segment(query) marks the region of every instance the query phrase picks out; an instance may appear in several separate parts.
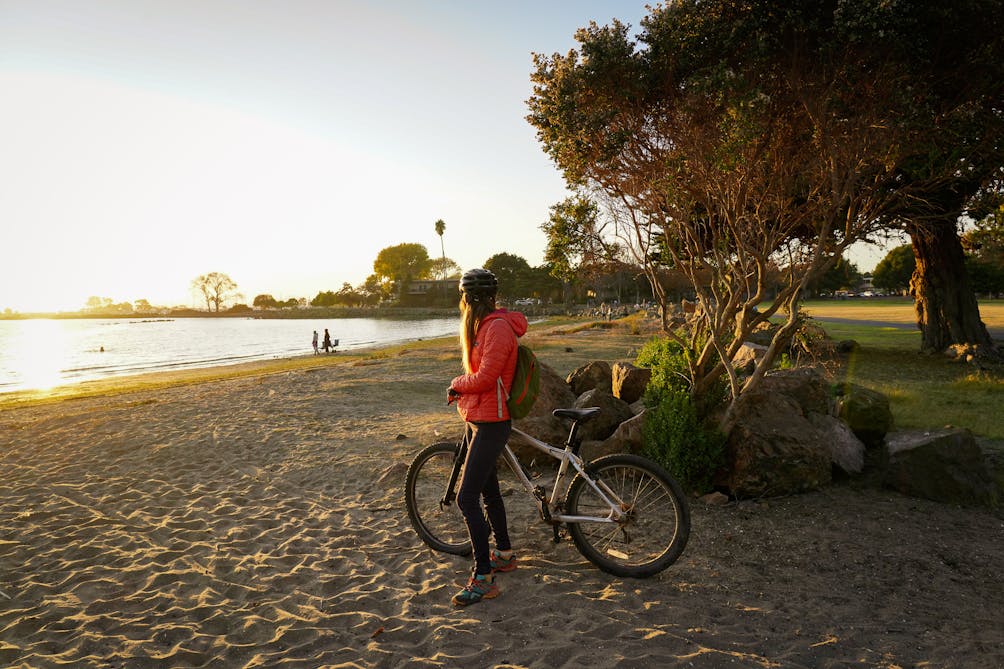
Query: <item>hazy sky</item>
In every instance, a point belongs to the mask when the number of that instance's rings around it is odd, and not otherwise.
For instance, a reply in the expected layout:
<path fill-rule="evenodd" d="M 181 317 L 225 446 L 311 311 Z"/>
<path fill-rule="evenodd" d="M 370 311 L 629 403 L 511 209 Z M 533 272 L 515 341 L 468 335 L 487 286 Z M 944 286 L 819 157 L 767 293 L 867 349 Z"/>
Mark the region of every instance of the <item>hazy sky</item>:
<path fill-rule="evenodd" d="M 522 256 L 533 266 L 542 263 L 548 207 L 568 194 L 525 119 L 533 52 L 563 52 L 574 46 L 573 33 L 592 19 L 604 25 L 616 17 L 637 28 L 645 3 L 620 0 L 509 1 L 333 0 L 0 0 L 0 307 L 19 311 L 77 309 L 91 296 L 164 305 L 194 304 L 191 279 L 213 270 L 230 274 L 249 303 L 260 292 L 285 300 L 364 281 L 380 249 L 405 242 L 423 244 L 434 258 L 441 253 L 433 222 L 445 220 L 445 254 L 467 269 L 502 251 Z"/>

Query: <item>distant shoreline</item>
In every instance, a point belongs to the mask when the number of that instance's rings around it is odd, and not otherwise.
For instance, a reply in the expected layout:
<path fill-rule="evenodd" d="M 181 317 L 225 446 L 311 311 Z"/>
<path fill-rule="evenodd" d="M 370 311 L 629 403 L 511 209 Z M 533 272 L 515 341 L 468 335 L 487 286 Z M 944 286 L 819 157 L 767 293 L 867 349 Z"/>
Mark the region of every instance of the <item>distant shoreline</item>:
<path fill-rule="evenodd" d="M 0 314 L 0 320 L 59 319 L 110 319 L 157 320 L 187 318 L 266 319 L 305 319 L 370 318 L 416 319 L 455 316 L 457 312 L 456 307 L 382 307 L 378 308 L 344 307 L 333 308 L 321 307 L 281 310 L 253 310 L 245 312 L 224 312 L 220 313 L 188 309 L 175 309 L 163 311 L 124 313 L 104 312 L 48 312 Z"/>

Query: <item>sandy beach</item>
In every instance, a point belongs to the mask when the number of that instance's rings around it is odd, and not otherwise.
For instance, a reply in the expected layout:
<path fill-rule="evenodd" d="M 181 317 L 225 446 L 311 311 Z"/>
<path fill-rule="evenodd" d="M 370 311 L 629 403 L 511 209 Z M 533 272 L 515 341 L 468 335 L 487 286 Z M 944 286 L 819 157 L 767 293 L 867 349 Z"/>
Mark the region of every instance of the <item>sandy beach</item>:
<path fill-rule="evenodd" d="M 708 506 L 694 500 L 691 541 L 679 562 L 650 580 L 619 579 L 603 573 L 582 558 L 569 540 L 556 545 L 522 497 L 511 497 L 512 531 L 521 562 L 517 571 L 499 576 L 502 596 L 462 610 L 449 601 L 470 570 L 468 559 L 433 553 L 420 542 L 407 521 L 402 488 L 406 464 L 426 443 L 454 437 L 461 423 L 445 402 L 445 385 L 459 367 L 455 343 L 436 341 L 381 355 L 348 357 L 327 365 L 271 373 L 266 365 L 252 375 L 72 399 L 0 412 L 0 667 L 593 667 L 602 669 L 644 667 L 1004 667 L 1004 518 L 987 511 L 957 508 L 847 483 L 802 496 Z M 563 374 L 589 359 L 626 360 L 636 342 L 628 334 L 588 333 L 537 339 L 540 358 Z"/>

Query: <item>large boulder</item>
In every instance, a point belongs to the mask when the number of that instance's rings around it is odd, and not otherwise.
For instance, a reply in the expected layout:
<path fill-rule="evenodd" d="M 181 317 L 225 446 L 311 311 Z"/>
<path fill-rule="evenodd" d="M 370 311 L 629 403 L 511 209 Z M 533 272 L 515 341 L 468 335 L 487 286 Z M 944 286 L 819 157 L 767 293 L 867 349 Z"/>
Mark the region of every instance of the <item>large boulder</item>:
<path fill-rule="evenodd" d="M 523 420 L 531 418 L 544 417 L 553 418 L 552 413 L 554 409 L 572 407 L 577 396 L 565 380 L 552 368 L 537 358 L 540 371 L 540 387 L 539 396 L 528 414 Z"/>
<path fill-rule="evenodd" d="M 630 404 L 634 403 L 642 397 L 651 378 L 651 369 L 637 367 L 631 363 L 623 362 L 617 362 L 612 365 L 612 395 Z"/>
<path fill-rule="evenodd" d="M 644 413 L 641 413 L 619 424 L 614 433 L 604 441 L 589 441 L 583 443 L 581 453 L 586 460 L 592 460 L 605 455 L 617 453 L 640 453 L 643 449 L 643 437 Z"/>
<path fill-rule="evenodd" d="M 829 451 L 832 464 L 840 471 L 847 475 L 855 475 L 863 472 L 865 461 L 865 445 L 844 422 L 830 415 L 812 413 L 806 417 L 819 433 Z"/>
<path fill-rule="evenodd" d="M 719 483 L 724 484 L 736 497 L 752 497 L 784 495 L 814 490 L 831 483 L 831 454 L 819 431 L 806 417 L 799 403 L 791 397 L 759 389 L 741 397 L 736 406 L 733 425 L 727 437 L 726 452 L 726 467 Z"/>
<path fill-rule="evenodd" d="M 756 365 L 760 359 L 762 359 L 769 347 L 751 342 L 743 342 L 732 359 L 733 367 L 737 370 L 745 374 L 751 374 L 755 369 Z"/>
<path fill-rule="evenodd" d="M 836 407 L 835 412 L 868 447 L 881 446 L 887 433 L 893 428 L 893 417 L 887 396 L 881 393 L 853 383 L 845 383 L 836 386 Z"/>
<path fill-rule="evenodd" d="M 573 370 L 565 380 L 575 396 L 579 396 L 592 389 L 599 389 L 608 393 L 612 393 L 612 367 L 605 361 L 594 361 Z"/>
<path fill-rule="evenodd" d="M 772 395 L 784 395 L 794 400 L 799 406 L 804 416 L 811 413 L 830 414 L 830 392 L 828 382 L 821 372 L 816 367 L 801 367 L 799 368 L 773 371 L 764 376 L 756 392 Z"/>
<path fill-rule="evenodd" d="M 999 504 L 998 489 L 986 457 L 968 429 L 952 428 L 933 432 L 915 431 L 893 433 L 886 441 L 888 458 L 883 478 L 884 484 L 906 495 L 966 506 L 995 506 Z"/>
<path fill-rule="evenodd" d="M 570 425 L 567 420 L 554 417 L 552 413 L 554 409 L 574 407 L 576 398 L 565 379 L 538 358 L 538 363 L 540 370 L 540 393 L 529 414 L 525 417 L 514 421 L 514 426 L 547 443 L 559 447 L 564 443 L 568 435 Z M 537 452 L 533 447 L 525 445 L 519 435 L 514 435 L 510 442 L 516 454 L 522 458 Z"/>
<path fill-rule="evenodd" d="M 770 345 L 776 332 L 780 329 L 780 325 L 769 322 L 764 322 L 759 324 L 747 335 L 746 340 L 751 343 L 762 346 L 766 348 Z"/>
<path fill-rule="evenodd" d="M 580 437 L 584 440 L 605 440 L 613 434 L 621 423 L 630 419 L 634 416 L 629 404 L 600 389 L 592 389 L 579 396 L 574 403 L 576 408 L 598 407 L 602 410 L 598 415 L 583 424 L 580 429 Z"/>

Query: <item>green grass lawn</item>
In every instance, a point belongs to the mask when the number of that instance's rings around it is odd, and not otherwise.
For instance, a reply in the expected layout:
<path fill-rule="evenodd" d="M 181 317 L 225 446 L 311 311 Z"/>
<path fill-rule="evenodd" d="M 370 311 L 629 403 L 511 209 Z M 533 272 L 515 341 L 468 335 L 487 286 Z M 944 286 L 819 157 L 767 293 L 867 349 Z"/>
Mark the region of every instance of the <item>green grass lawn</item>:
<path fill-rule="evenodd" d="M 860 344 L 860 350 L 850 355 L 838 371 L 840 378 L 883 392 L 890 400 L 896 428 L 938 429 L 946 426 L 965 427 L 980 436 L 995 439 L 1004 439 L 1004 370 L 981 371 L 966 363 L 952 361 L 946 356 L 919 353 L 920 335 L 916 330 L 855 324 L 820 322 L 833 340 L 853 339 Z M 832 309 L 827 315 L 842 318 L 861 318 Z M 867 317 L 862 320 L 892 320 L 884 317 Z"/>
<path fill-rule="evenodd" d="M 825 300 L 809 300 L 802 303 L 802 309 L 813 317 L 829 317 L 901 323 L 916 323 L 913 298 L 903 297 L 889 297 L 887 298 L 859 298 L 844 300 L 829 299 Z M 981 300 L 979 306 L 982 320 L 989 328 L 1004 329 L 1004 300 Z"/>

